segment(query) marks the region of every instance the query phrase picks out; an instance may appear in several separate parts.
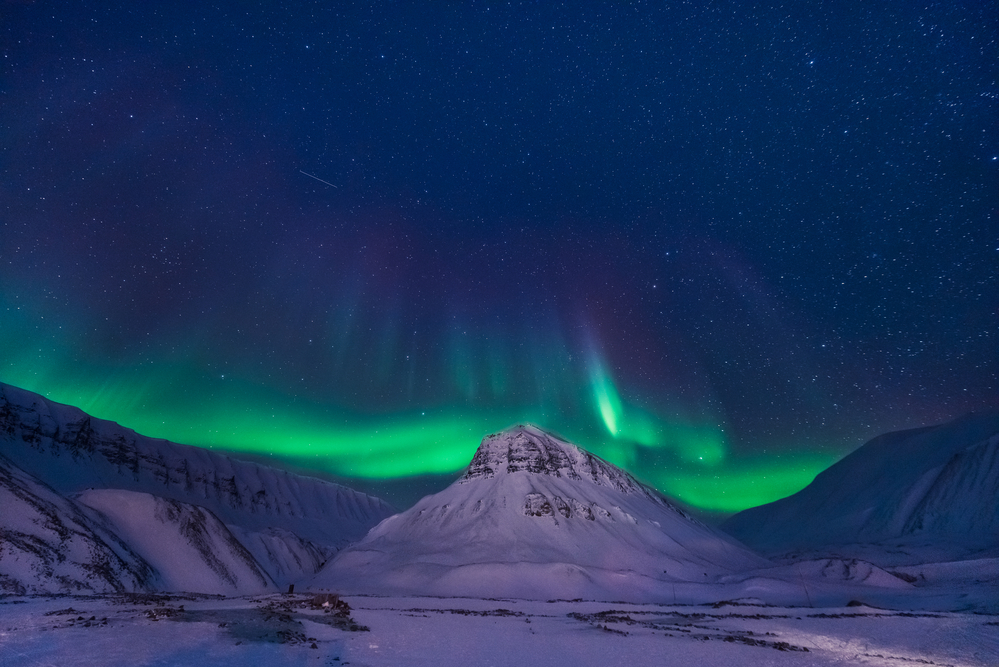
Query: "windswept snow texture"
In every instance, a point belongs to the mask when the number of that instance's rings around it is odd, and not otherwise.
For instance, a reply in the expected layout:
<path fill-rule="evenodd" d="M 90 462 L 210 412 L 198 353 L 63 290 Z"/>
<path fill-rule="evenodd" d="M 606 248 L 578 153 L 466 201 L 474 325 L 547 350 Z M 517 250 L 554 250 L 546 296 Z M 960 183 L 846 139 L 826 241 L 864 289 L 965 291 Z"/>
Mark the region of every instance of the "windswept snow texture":
<path fill-rule="evenodd" d="M 579 601 L 486 600 L 431 597 L 347 597 L 351 617 L 360 626 L 354 631 L 325 609 L 314 605 L 310 595 L 280 595 L 220 599 L 208 596 L 139 596 L 67 597 L 0 600 L 0 663 L 6 667 L 93 667 L 263 665 L 270 667 L 334 666 L 411 667 L 547 667 L 552 666 L 593 667 L 689 665 L 700 667 L 914 667 L 918 666 L 995 667 L 999 644 L 999 616 L 974 613 L 930 613 L 910 610 L 896 611 L 859 605 L 814 608 L 769 606 L 743 602 L 701 606 Z"/>
<path fill-rule="evenodd" d="M 372 527 L 394 510 L 381 500 L 336 484 L 238 460 L 208 450 L 145 437 L 115 423 L 90 417 L 76 408 L 54 403 L 38 395 L 0 383 L 0 454 L 63 497 L 94 489 L 115 489 L 139 492 L 185 505 L 184 512 L 206 511 L 227 527 L 279 587 L 310 575 L 337 550 L 363 536 Z"/>
<path fill-rule="evenodd" d="M 862 544 L 895 545 L 897 563 L 964 558 L 981 551 L 999 549 L 999 413 L 967 416 L 944 425 L 878 436 L 816 477 L 813 483 L 795 495 L 770 504 L 746 510 L 730 518 L 722 527 L 744 542 L 766 553 L 775 554 L 799 550 L 843 549 L 844 544 L 857 546 L 853 551 L 884 563 L 892 559 L 888 552 L 859 548 Z"/>
<path fill-rule="evenodd" d="M 345 590 L 481 596 L 512 596 L 537 599 L 557 598 L 642 599 L 657 595 L 672 582 L 708 583 L 726 574 L 767 566 L 767 562 L 719 532 L 697 522 L 625 472 L 579 448 L 531 426 L 519 426 L 485 438 L 463 477 L 440 493 L 426 497 L 409 510 L 383 521 L 360 542 L 343 551 L 315 577 L 311 585 Z"/>
<path fill-rule="evenodd" d="M 161 583 L 152 567 L 112 532 L 88 515 L 84 508 L 58 494 L 48 486 L 18 468 L 0 454 L 0 594 L 86 593 L 134 592 L 154 589 Z"/>

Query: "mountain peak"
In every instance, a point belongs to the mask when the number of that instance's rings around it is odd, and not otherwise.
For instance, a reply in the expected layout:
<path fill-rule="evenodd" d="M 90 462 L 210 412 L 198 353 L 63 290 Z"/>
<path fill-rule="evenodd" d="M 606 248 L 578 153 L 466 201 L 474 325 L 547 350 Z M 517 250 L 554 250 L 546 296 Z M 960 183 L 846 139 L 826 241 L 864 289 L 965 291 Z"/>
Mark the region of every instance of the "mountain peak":
<path fill-rule="evenodd" d="M 460 482 L 491 478 L 499 475 L 523 472 L 577 480 L 587 480 L 598 485 L 611 487 L 623 492 L 632 492 L 642 490 L 642 486 L 626 472 L 566 441 L 531 424 L 519 424 L 494 434 L 487 435 L 482 441 Z"/>
<path fill-rule="evenodd" d="M 464 475 L 445 490 L 424 498 L 406 511 L 380 522 L 364 539 L 340 552 L 311 582 L 310 586 L 369 592 L 545 599 L 586 597 L 619 600 L 635 594 L 661 599 L 671 582 L 702 582 L 768 563 L 719 532 L 691 519 L 656 491 L 639 483 L 631 475 L 557 436 L 531 425 L 519 425 L 484 438 Z"/>

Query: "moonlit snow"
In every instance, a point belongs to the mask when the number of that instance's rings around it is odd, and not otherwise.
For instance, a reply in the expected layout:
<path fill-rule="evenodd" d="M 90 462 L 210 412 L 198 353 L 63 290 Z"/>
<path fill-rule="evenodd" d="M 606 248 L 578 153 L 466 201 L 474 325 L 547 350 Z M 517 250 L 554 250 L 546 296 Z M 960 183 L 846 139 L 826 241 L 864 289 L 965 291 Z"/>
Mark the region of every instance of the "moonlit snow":
<path fill-rule="evenodd" d="M 748 605 L 671 605 L 495 599 L 348 596 L 352 619 L 361 629 L 353 631 L 331 623 L 331 616 L 310 604 L 308 595 L 275 595 L 255 597 L 135 596 L 0 599 L 0 663 L 6 666 L 53 665 L 76 667 L 135 665 L 276 665 L 429 667 L 638 666 L 689 665 L 726 667 L 860 665 L 891 667 L 911 665 L 994 666 L 999 652 L 999 617 L 964 613 L 892 611 L 864 606 L 821 608 Z"/>

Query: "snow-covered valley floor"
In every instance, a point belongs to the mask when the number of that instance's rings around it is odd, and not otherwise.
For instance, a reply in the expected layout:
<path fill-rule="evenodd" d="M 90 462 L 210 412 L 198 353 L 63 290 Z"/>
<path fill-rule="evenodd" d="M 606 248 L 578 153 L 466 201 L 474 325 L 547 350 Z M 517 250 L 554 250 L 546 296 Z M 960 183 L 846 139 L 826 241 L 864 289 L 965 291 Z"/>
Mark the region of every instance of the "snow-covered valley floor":
<path fill-rule="evenodd" d="M 312 595 L 274 595 L 239 598 L 168 595 L 0 598 L 0 667 L 102 665 L 353 665 L 446 666 L 611 665 L 888 665 L 999 665 L 999 616 L 970 613 L 890 611 L 861 606 L 828 609 L 737 605 L 649 605 L 598 602 L 499 600 L 411 597 L 348 597 L 351 618 L 345 620 L 312 605 Z"/>

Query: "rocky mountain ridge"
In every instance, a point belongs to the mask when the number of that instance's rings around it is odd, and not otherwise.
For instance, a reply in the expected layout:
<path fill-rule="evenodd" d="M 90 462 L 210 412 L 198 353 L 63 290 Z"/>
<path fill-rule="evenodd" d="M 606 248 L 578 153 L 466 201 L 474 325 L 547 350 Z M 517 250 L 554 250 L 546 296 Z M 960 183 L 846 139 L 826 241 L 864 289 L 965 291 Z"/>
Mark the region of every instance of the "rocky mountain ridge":
<path fill-rule="evenodd" d="M 143 436 L 112 422 L 95 418 L 74 407 L 58 404 L 24 390 L 0 383 L 0 450 L 9 479 L 30 480 L 29 488 L 46 489 L 42 496 L 62 498 L 54 507 L 113 531 L 106 517 L 100 517 L 86 504 L 99 496 L 90 490 L 112 490 L 129 499 L 126 515 L 117 517 L 126 524 L 150 520 L 155 516 L 176 516 L 169 530 L 182 535 L 191 548 L 207 539 L 227 553 L 223 561 L 231 564 L 203 580 L 212 592 L 220 585 L 228 591 L 283 586 L 315 572 L 334 552 L 359 538 L 394 510 L 383 501 L 340 485 L 229 457 L 212 451 Z M 44 585 L 10 565 L 28 579 L 20 584 L 54 591 L 86 586 L 86 578 L 70 578 L 74 583 L 64 585 L 48 569 L 34 570 L 45 581 Z M 7 530 L 23 503 L 12 490 L 0 511 L 0 530 Z M 156 589 L 170 583 L 169 572 L 162 576 L 129 578 L 124 586 Z M 9 540 L 0 554 L 0 572 L 14 561 Z M 195 550 L 203 565 L 212 571 L 212 552 Z M 43 531 L 48 548 L 58 550 L 61 540 Z M 249 553 L 255 564 L 243 566 L 241 549 Z M 209 532 L 190 533 L 193 519 Z M 104 587 L 100 577 L 93 579 L 94 586 Z M 19 550 L 26 560 L 38 557 Z M 89 560 L 79 562 L 86 572 Z M 36 516 L 42 524 L 53 522 Z M 247 576 L 234 577 L 239 570 Z M 251 573 L 259 569 L 263 577 Z"/>

